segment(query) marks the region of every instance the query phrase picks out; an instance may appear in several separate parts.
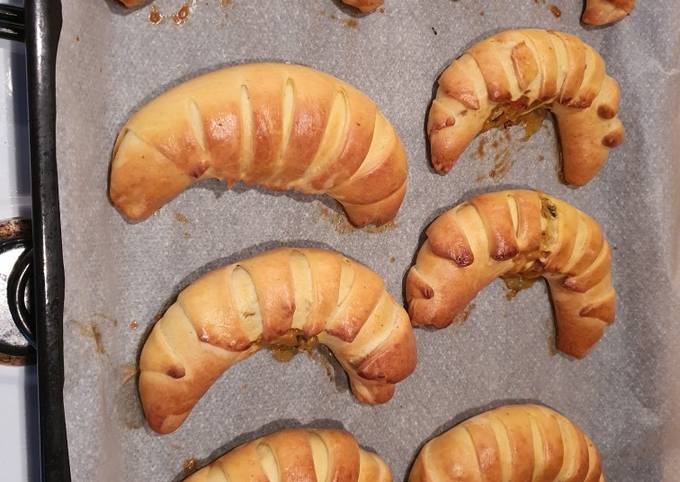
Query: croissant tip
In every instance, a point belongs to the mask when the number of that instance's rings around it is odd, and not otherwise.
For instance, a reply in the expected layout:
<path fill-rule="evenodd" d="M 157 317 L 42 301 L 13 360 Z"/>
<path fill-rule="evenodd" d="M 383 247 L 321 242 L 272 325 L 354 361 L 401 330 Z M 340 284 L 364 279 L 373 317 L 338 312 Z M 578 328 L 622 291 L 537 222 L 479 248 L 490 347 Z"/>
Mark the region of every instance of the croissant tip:
<path fill-rule="evenodd" d="M 434 169 L 437 174 L 444 175 L 448 173 L 452 168 L 454 163 L 449 161 L 444 161 L 433 158 L 432 161 L 432 165 Z"/>

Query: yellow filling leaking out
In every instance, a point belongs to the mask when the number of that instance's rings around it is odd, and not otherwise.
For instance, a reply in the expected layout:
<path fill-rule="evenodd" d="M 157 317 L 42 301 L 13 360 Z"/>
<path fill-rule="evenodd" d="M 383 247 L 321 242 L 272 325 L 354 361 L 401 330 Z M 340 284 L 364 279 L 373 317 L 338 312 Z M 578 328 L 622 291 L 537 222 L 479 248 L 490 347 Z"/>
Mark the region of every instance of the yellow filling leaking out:
<path fill-rule="evenodd" d="M 527 273 L 512 274 L 501 276 L 504 282 L 508 291 L 505 297 L 509 300 L 513 299 L 519 292 L 532 286 L 541 276 L 541 272 L 529 272 Z"/>
<path fill-rule="evenodd" d="M 557 242 L 559 233 L 558 222 L 558 210 L 556 205 L 547 197 L 541 197 L 541 204 L 542 206 L 541 215 L 543 219 L 542 226 L 541 246 L 540 248 L 542 257 L 547 257 L 550 253 Z"/>
<path fill-rule="evenodd" d="M 307 339 L 302 330 L 292 329 L 269 345 L 268 348 L 272 353 L 273 358 L 278 361 L 283 363 L 288 362 L 299 352 L 305 352 L 310 353 L 318 344 L 318 340 L 316 336 Z"/>
<path fill-rule="evenodd" d="M 537 132 L 543 124 L 548 112 L 546 108 L 542 107 L 536 108 L 527 112 L 527 107 L 522 103 L 511 103 L 498 106 L 494 109 L 482 128 L 482 132 L 492 129 L 506 129 L 511 126 L 518 125 L 523 127 L 525 134 L 522 140 L 526 141 Z"/>
<path fill-rule="evenodd" d="M 530 268 L 518 273 L 514 272 L 501 276 L 508 290 L 505 297 L 509 300 L 513 299 L 519 292 L 532 286 L 543 274 L 542 265 L 552 252 L 558 240 L 559 233 L 558 214 L 559 216 L 557 205 L 547 197 L 541 195 L 541 232 L 540 257 L 532 263 Z"/>

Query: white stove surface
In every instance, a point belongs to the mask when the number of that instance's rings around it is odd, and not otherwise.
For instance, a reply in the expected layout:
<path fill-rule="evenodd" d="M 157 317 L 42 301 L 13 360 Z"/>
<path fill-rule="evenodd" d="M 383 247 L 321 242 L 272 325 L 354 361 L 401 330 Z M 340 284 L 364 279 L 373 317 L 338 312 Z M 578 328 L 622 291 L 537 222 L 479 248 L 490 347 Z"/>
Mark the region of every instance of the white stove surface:
<path fill-rule="evenodd" d="M 18 216 L 30 218 L 30 184 L 28 127 L 26 101 L 25 55 L 24 44 L 0 39 L 0 220 Z M 35 366 L 17 367 L 0 365 L 0 480 L 7 482 L 39 481 L 39 460 L 36 373 Z M 0 0 L 4 4 L 21 5 L 21 0 Z"/>

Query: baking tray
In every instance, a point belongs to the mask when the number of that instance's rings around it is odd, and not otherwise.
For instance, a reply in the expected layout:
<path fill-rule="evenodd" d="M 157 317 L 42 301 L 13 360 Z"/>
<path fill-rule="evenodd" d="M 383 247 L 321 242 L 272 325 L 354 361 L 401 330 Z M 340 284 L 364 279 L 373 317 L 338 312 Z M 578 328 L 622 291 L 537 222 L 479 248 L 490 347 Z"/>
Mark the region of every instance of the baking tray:
<path fill-rule="evenodd" d="M 34 245 L 36 268 L 35 279 L 35 301 L 38 330 L 38 354 L 42 475 L 43 480 L 70 480 L 64 413 L 63 388 L 63 360 L 62 325 L 64 286 L 64 275 L 61 246 L 60 219 L 55 148 L 55 64 L 57 44 L 61 25 L 61 6 L 59 0 L 36 0 L 27 5 L 27 42 L 33 187 Z M 640 445 L 646 445 L 644 439 Z"/>
<path fill-rule="evenodd" d="M 25 40 L 26 44 L 31 167 L 33 251 L 33 313 L 36 329 L 38 378 L 41 481 L 71 481 L 70 475 L 63 402 L 63 356 L 62 325 L 64 281 L 56 157 L 55 121 L 56 117 L 55 92 L 55 66 L 57 46 L 61 28 L 61 0 L 27 0 L 25 6 Z"/>

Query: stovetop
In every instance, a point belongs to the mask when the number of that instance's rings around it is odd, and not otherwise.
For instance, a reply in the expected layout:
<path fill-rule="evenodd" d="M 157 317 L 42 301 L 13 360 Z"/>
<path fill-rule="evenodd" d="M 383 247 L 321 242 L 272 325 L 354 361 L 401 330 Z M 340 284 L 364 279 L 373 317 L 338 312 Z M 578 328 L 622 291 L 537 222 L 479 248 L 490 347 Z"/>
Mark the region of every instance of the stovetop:
<path fill-rule="evenodd" d="M 30 218 L 30 183 L 28 125 L 26 101 L 26 60 L 23 43 L 0 39 L 0 221 L 15 217 Z M 18 482 L 39 480 L 39 460 L 36 373 L 35 365 L 13 366 L 0 364 L 0 479 L 4 482 Z M 0 305 L 0 322 L 9 327 L 6 293 L 2 291 Z M 6 279 L 11 267 L 13 257 L 5 257 L 0 264 L 0 277 Z M 16 0 L 0 0 L 4 4 L 20 6 L 23 2 Z"/>

